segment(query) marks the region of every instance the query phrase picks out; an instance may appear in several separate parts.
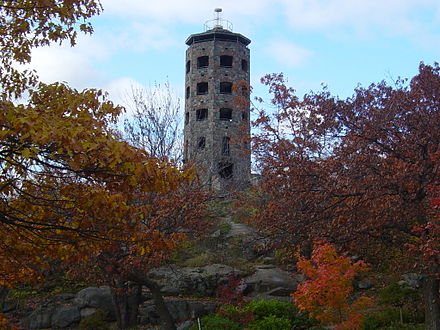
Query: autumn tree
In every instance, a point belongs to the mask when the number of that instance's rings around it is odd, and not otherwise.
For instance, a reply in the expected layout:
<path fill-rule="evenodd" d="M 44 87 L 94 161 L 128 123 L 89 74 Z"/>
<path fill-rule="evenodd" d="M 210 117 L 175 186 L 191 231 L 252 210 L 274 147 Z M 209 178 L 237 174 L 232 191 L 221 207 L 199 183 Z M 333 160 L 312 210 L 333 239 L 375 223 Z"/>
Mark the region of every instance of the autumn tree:
<path fill-rule="evenodd" d="M 140 87 L 132 86 L 126 97 L 128 115 L 124 122 L 124 131 L 126 139 L 133 145 L 139 148 L 146 150 L 150 155 L 160 158 L 166 158 L 181 163 L 183 156 L 183 139 L 182 134 L 183 130 L 182 123 L 183 114 L 181 110 L 181 100 L 175 96 L 168 82 L 162 85 L 158 84 L 152 87 Z"/>
<path fill-rule="evenodd" d="M 300 283 L 296 291 L 292 294 L 296 306 L 302 311 L 308 313 L 309 316 L 317 319 L 327 325 L 336 326 L 336 329 L 360 329 L 362 324 L 363 316 L 362 311 L 373 302 L 369 298 L 362 296 L 349 303 L 349 299 L 353 292 L 353 282 L 356 276 L 369 270 L 367 266 L 363 261 L 352 262 L 349 257 L 338 255 L 335 247 L 327 242 L 315 242 L 311 259 L 301 258 L 297 264 L 298 270 L 305 274 L 307 278 L 304 282 Z"/>
<path fill-rule="evenodd" d="M 21 110 L 10 101 L 20 96 L 31 87 L 36 87 L 38 83 L 36 74 L 27 70 L 21 70 L 20 64 L 28 64 L 31 59 L 31 52 L 33 48 L 48 45 L 53 42 L 60 43 L 67 40 L 74 46 L 78 31 L 91 34 L 92 28 L 88 20 L 92 16 L 100 13 L 101 9 L 98 1 L 79 0 L 69 1 L 40 1 L 14 0 L 14 1 L 0 1 L 0 106 L 2 114 L 1 133 L 1 165 L 3 169 L 1 180 L 0 194 L 3 205 L 1 215 L 2 230 L 13 229 L 28 225 L 38 225 L 21 214 L 20 218 L 26 222 L 18 226 L 15 222 L 14 217 L 21 212 L 13 209 L 13 214 L 8 214 L 9 207 L 5 208 L 15 195 L 10 183 L 15 182 L 19 188 L 23 191 L 19 177 L 25 175 L 23 169 L 27 165 L 26 156 L 30 156 L 30 149 L 26 149 L 26 145 L 19 145 L 22 141 L 20 135 L 26 136 L 27 132 L 18 132 L 17 136 L 11 138 L 11 129 L 21 121 L 25 120 L 25 115 L 15 116 Z M 0 284 L 3 298 L 5 290 L 1 286 L 6 282 L 10 283 L 20 278 L 27 278 L 23 271 L 23 264 L 9 258 L 7 250 L 2 250 L 2 264 L 6 261 L 15 272 L 0 272 Z M 16 245 L 17 252 L 22 253 L 25 246 Z M 21 243 L 27 245 L 27 237 L 22 237 Z M 25 157 L 19 160 L 18 156 L 23 152 Z M 7 239 L 2 237 L 4 243 Z"/>
<path fill-rule="evenodd" d="M 440 67 L 421 64 L 417 75 L 410 80 L 399 80 L 391 85 L 385 82 L 373 84 L 367 88 L 358 87 L 352 97 L 343 100 L 331 95 L 327 89 L 298 98 L 293 89 L 286 86 L 282 75 L 268 75 L 263 80 L 274 96 L 272 103 L 276 108 L 276 113 L 271 115 L 261 110 L 255 123 L 259 130 L 254 140 L 256 158 L 261 169 L 263 180 L 258 192 L 263 201 L 255 205 L 256 211 L 253 220 L 261 230 L 271 235 L 279 245 L 301 246 L 310 252 L 310 242 L 316 239 L 325 239 L 367 256 L 372 262 L 392 263 L 408 270 L 415 260 L 409 260 L 405 244 L 417 239 L 421 236 L 412 230 L 414 226 L 427 224 L 432 218 L 432 205 L 430 201 L 430 187 L 438 185 L 439 162 L 431 156 L 438 154 L 440 136 L 437 132 L 440 125 Z M 439 267 L 437 263 L 427 272 L 428 278 L 425 282 L 425 291 L 438 296 Z M 435 309 L 427 309 L 426 320 L 432 329 L 440 329 L 440 318 L 429 311 Z M 424 305 L 431 306 L 439 300 L 427 299 Z"/>
<path fill-rule="evenodd" d="M 38 80 L 35 72 L 27 70 L 20 70 L 19 64 L 28 64 L 31 60 L 31 50 L 36 47 L 47 46 L 53 43 L 61 43 L 66 40 L 73 46 L 76 42 L 78 31 L 86 33 L 92 33 L 93 29 L 88 19 L 100 13 L 102 8 L 99 1 L 93 0 L 6 0 L 0 2 L 0 91 L 2 97 L 19 96 L 28 88 L 37 84 Z"/>
<path fill-rule="evenodd" d="M 92 31 L 86 19 L 100 11 L 99 3 L 91 1 L 6 1 L 0 2 L 0 32 L 3 42 L 0 76 L 3 86 L 0 107 L 0 285 L 3 297 L 5 287 L 11 287 L 19 283 L 43 280 L 44 271 L 52 268 L 56 264 L 72 270 L 81 265 L 97 265 L 94 271 L 110 284 L 117 307 L 118 324 L 123 328 L 135 323 L 134 311 L 126 306 L 138 306 L 127 301 L 133 298 L 133 288 L 148 284 L 142 272 L 161 263 L 180 242 L 203 229 L 202 223 L 204 194 L 195 186 L 193 170 L 178 168 L 120 140 L 113 129 L 123 109 L 107 100 L 105 93 L 91 89 L 78 91 L 60 83 L 49 85 L 38 83 L 36 76 L 17 71 L 13 64 L 29 62 L 32 48 L 68 39 L 74 45 L 77 29 L 87 32 Z M 19 103 L 13 97 L 21 95 L 25 90 L 28 95 L 25 102 Z M 167 323 L 167 329 L 173 329 L 174 325 Z"/>

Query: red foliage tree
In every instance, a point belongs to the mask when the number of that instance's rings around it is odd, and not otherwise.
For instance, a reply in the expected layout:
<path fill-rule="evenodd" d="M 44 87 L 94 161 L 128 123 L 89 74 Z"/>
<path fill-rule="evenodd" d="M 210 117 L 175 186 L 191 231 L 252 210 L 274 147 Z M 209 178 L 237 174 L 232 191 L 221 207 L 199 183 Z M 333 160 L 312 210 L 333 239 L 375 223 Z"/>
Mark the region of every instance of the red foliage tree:
<path fill-rule="evenodd" d="M 334 246 L 325 242 L 316 242 L 313 250 L 311 260 L 301 258 L 297 265 L 298 269 L 307 276 L 307 279 L 298 286 L 297 290 L 292 295 L 295 300 L 295 304 L 301 311 L 306 312 L 312 317 L 328 325 L 337 325 L 336 329 L 360 329 L 363 318 L 362 309 L 368 306 L 372 303 L 370 299 L 365 297 L 360 297 L 349 304 L 348 300 L 353 291 L 352 284 L 355 276 L 368 270 L 367 266 L 363 261 L 358 261 L 354 263 L 347 257 L 338 255 Z"/>
<path fill-rule="evenodd" d="M 278 109 L 274 116 L 261 111 L 255 123 L 259 130 L 254 140 L 256 157 L 264 179 L 257 190 L 263 201 L 254 205 L 256 211 L 253 220 L 261 230 L 269 234 L 281 245 L 297 246 L 305 245 L 310 253 L 310 242 L 317 239 L 326 239 L 350 250 L 366 254 L 375 262 L 394 262 L 403 268 L 408 260 L 405 245 L 420 237 L 420 233 L 411 231 L 414 226 L 427 224 L 433 218 L 429 187 L 438 186 L 439 161 L 431 156 L 438 154 L 440 138 L 438 131 L 440 124 L 440 67 L 421 64 L 417 75 L 409 81 L 400 79 L 392 85 L 383 82 L 364 88 L 357 88 L 353 96 L 343 101 L 333 96 L 325 89 L 320 93 L 305 95 L 303 99 L 299 99 L 292 88 L 286 86 L 282 75 L 269 75 L 262 80 L 274 95 L 272 102 Z M 432 319 L 440 328 L 440 318 L 428 312 L 426 316 L 428 324 Z M 437 264 L 429 273 L 434 282 L 438 281 L 439 273 Z M 433 285 L 430 290 L 434 295 L 439 296 Z M 398 254 L 400 259 L 386 258 Z M 427 305 L 432 305 L 433 299 L 425 301 Z"/>

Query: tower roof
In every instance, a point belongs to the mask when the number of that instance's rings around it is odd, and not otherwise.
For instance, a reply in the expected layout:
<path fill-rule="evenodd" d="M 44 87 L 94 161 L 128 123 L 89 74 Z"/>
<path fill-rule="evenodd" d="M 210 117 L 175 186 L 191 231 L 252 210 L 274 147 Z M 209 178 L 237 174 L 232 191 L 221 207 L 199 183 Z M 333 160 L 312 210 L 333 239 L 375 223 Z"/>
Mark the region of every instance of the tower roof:
<path fill-rule="evenodd" d="M 228 30 L 218 27 L 209 30 L 202 33 L 194 34 L 190 35 L 185 42 L 189 46 L 195 43 L 218 40 L 219 41 L 227 41 L 238 42 L 246 46 L 250 44 L 251 40 L 245 37 L 241 34 L 232 32 Z"/>

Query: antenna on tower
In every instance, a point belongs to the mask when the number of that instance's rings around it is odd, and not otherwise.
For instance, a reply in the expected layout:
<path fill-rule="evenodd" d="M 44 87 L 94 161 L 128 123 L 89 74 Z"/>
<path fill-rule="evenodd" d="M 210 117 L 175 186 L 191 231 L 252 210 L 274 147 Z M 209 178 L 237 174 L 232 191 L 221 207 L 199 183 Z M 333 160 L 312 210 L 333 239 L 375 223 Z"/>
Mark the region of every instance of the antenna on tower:
<path fill-rule="evenodd" d="M 214 28 L 222 28 L 223 26 L 221 25 L 222 13 L 222 8 L 215 8 L 214 11 L 214 19 L 215 23 Z"/>
<path fill-rule="evenodd" d="M 222 8 L 215 8 L 214 11 L 214 18 L 215 19 L 206 21 L 204 25 L 205 31 L 207 31 L 213 29 L 225 29 L 231 31 L 232 31 L 232 24 L 230 21 L 226 20 L 223 19 L 222 14 L 223 11 Z"/>

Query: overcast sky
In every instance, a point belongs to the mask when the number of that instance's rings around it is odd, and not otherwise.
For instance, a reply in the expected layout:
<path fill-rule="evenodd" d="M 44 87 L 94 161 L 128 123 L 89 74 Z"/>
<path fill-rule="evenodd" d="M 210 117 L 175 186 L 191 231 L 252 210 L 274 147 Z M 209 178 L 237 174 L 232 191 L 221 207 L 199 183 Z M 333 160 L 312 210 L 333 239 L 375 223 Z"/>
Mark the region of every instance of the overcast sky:
<path fill-rule="evenodd" d="M 103 13 L 92 20 L 96 32 L 91 36 L 80 36 L 76 47 L 56 46 L 34 50 L 33 65 L 44 82 L 65 81 L 77 88 L 101 88 L 109 91 L 112 98 L 118 101 L 131 84 L 136 83 L 148 86 L 168 80 L 178 95 L 182 96 L 184 91 L 185 41 L 189 34 L 203 32 L 203 22 L 213 18 L 213 8 L 223 7 L 223 17 L 233 22 L 233 31 L 240 33 L 251 39 L 251 80 L 256 96 L 264 96 L 265 90 L 258 81 L 266 73 L 283 72 L 300 95 L 311 90 L 318 90 L 323 83 L 329 86 L 330 91 L 343 97 L 349 96 L 358 83 L 365 86 L 383 79 L 394 80 L 398 77 L 412 77 L 416 72 L 420 61 L 430 64 L 439 60 L 440 48 L 440 0 L 225 0 L 221 1 L 207 0 L 102 0 Z"/>

